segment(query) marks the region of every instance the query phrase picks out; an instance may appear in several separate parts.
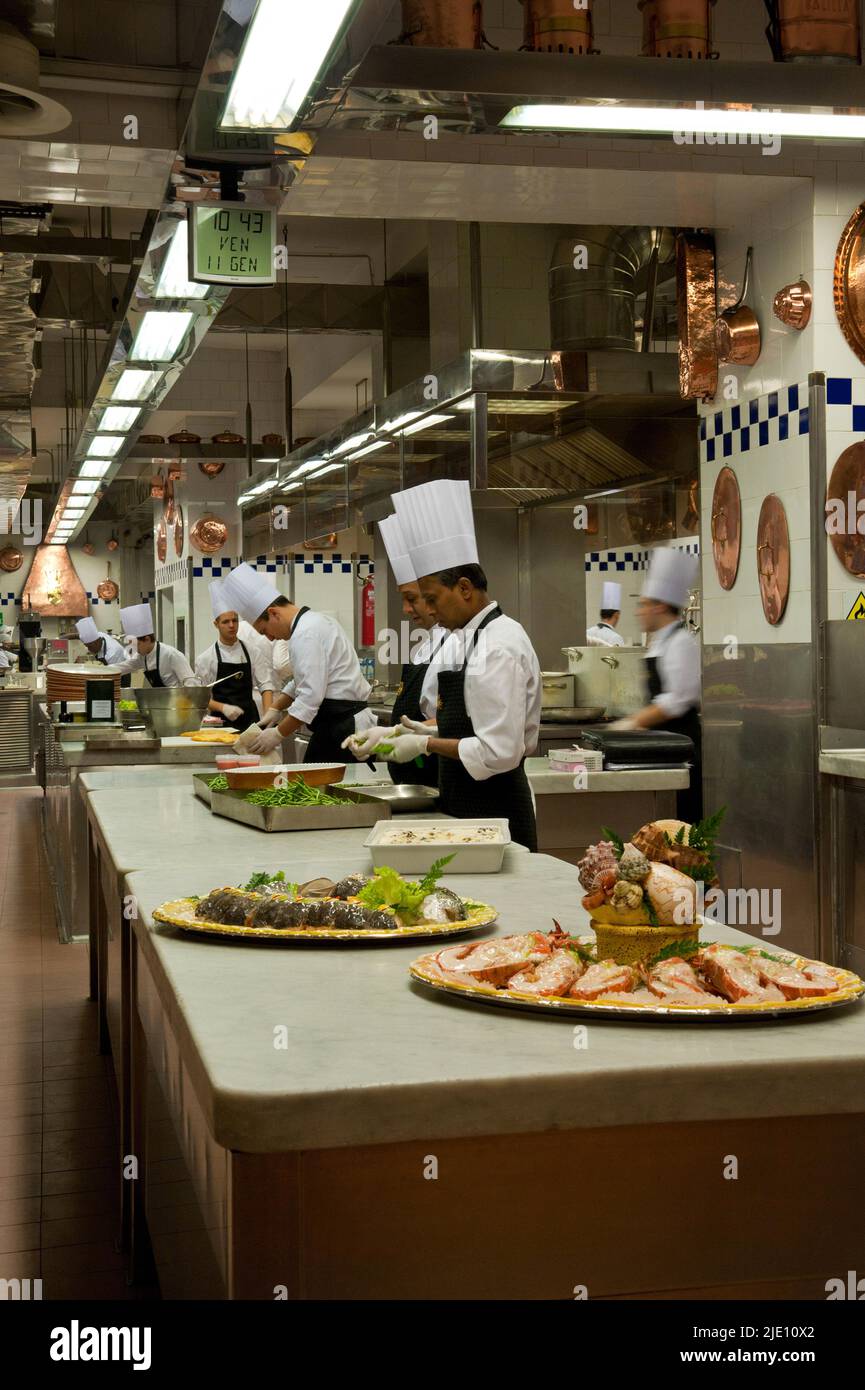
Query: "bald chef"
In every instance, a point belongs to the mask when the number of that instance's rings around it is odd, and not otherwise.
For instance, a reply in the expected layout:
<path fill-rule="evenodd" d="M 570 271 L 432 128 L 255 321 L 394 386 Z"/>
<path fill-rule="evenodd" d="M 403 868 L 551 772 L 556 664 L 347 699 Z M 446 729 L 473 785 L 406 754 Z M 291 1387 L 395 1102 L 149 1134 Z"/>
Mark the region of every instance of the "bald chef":
<path fill-rule="evenodd" d="M 422 710 L 433 722 L 421 725 L 406 721 L 390 729 L 372 731 L 348 744 L 362 757 L 369 757 L 378 742 L 394 742 L 387 760 L 404 764 L 430 752 L 439 756 L 440 809 L 449 815 L 465 818 L 507 817 L 512 839 L 534 851 L 537 847 L 535 812 L 523 761 L 537 746 L 541 704 L 541 679 L 538 659 L 525 630 L 488 597 L 486 576 L 478 561 L 469 483 L 437 479 L 392 497 L 422 598 L 435 621 L 449 629 L 450 635 L 428 670 L 421 696 Z"/>
<path fill-rule="evenodd" d="M 341 758 L 343 741 L 350 733 L 363 731 L 376 721 L 367 704 L 370 686 L 361 673 L 358 657 L 342 627 L 336 620 L 296 604 L 281 595 L 267 575 L 259 574 L 248 564 L 240 564 L 225 579 L 225 593 L 234 610 L 253 625 L 256 631 L 273 641 L 287 640 L 293 674 L 291 693 L 278 694 L 263 721 L 262 731 L 249 747 L 251 753 L 266 754 L 278 748 L 283 738 L 290 737 L 307 724 L 312 732 L 305 760 L 315 763 Z"/>
<path fill-rule="evenodd" d="M 145 681 L 153 688 L 195 686 L 199 684 L 186 657 L 176 648 L 168 644 L 157 641 L 154 635 L 154 623 L 150 603 L 145 603 L 120 609 L 120 618 L 124 633 L 127 638 L 133 639 L 131 645 L 136 653 L 127 659 L 127 669 L 134 671 L 143 668 Z"/>
<path fill-rule="evenodd" d="M 120 681 L 121 686 L 127 687 L 132 683 L 129 674 L 129 656 L 123 645 L 110 634 L 104 634 L 99 631 L 91 616 L 76 621 L 76 628 L 79 639 L 91 655 L 103 665 L 115 665 L 123 668 L 124 673 Z"/>
<path fill-rule="evenodd" d="M 587 646 L 622 646 L 626 645 L 623 637 L 616 630 L 621 617 L 621 585 L 614 582 L 603 582 L 602 603 L 599 622 L 587 630 Z"/>
<path fill-rule="evenodd" d="M 263 713 L 268 713 L 273 695 L 273 675 L 271 663 L 259 649 L 257 635 L 255 645 L 249 644 L 238 636 L 239 618 L 231 606 L 223 581 L 217 578 L 208 585 L 217 640 L 200 653 L 196 661 L 195 673 L 198 683 L 204 686 L 218 685 L 209 703 L 210 710 L 241 731 L 258 722 L 260 716 L 254 693 L 260 691 Z"/>
<path fill-rule="evenodd" d="M 610 726 L 614 730 L 641 729 L 663 730 L 683 734 L 691 738 L 695 752 L 688 788 L 677 793 L 677 816 L 691 824 L 702 819 L 701 702 L 701 659 L 699 643 L 685 625 L 683 614 L 697 577 L 698 561 L 683 550 L 662 547 L 651 551 L 648 573 L 637 608 L 638 622 L 649 638 L 646 659 L 646 705 L 635 714 Z"/>
<path fill-rule="evenodd" d="M 394 514 L 379 523 L 379 529 L 402 601 L 403 616 L 414 622 L 424 635 L 419 642 L 413 643 L 409 658 L 402 666 L 399 689 L 391 711 L 393 720 L 406 725 L 413 732 L 425 733 L 421 696 L 425 679 L 431 664 L 448 635 L 448 629 L 436 622 L 423 600 L 398 518 Z M 409 763 L 388 763 L 393 783 L 438 786 L 438 758 L 429 754 Z"/>

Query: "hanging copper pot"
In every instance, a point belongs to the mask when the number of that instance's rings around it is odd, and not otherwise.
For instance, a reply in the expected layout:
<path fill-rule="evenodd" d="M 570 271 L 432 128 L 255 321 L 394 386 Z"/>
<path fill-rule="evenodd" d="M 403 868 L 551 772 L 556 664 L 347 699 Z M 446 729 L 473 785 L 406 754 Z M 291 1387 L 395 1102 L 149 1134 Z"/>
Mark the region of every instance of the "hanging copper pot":
<path fill-rule="evenodd" d="M 282 451 L 284 444 L 284 439 L 281 434 L 273 433 L 267 433 L 262 436 L 261 442 L 263 446 L 270 448 L 274 448 Z"/>
<path fill-rule="evenodd" d="M 219 475 L 225 469 L 225 462 L 218 460 L 198 460 L 198 467 L 202 474 L 209 478 L 213 478 Z"/>
<path fill-rule="evenodd" d="M 524 36 L 523 49 L 530 51 L 553 52 L 575 55 L 594 53 L 591 0 L 578 10 L 571 0 L 522 0 L 524 7 Z"/>
<path fill-rule="evenodd" d="M 242 445 L 245 441 L 243 436 L 235 432 L 229 431 L 222 431 L 212 437 L 211 442 L 221 445 Z"/>
<path fill-rule="evenodd" d="M 90 539 L 86 539 L 82 547 L 83 552 L 89 556 L 95 555 L 95 545 L 88 540 Z"/>
<path fill-rule="evenodd" d="M 773 312 L 782 323 L 798 331 L 804 330 L 810 321 L 812 310 L 812 289 L 806 280 L 802 280 L 785 286 L 775 295 L 773 303 Z"/>
<path fill-rule="evenodd" d="M 713 494 L 710 526 L 714 562 L 719 582 L 723 589 L 731 590 L 738 574 L 741 546 L 741 497 L 737 479 L 733 470 L 724 466 L 717 477 Z"/>
<path fill-rule="evenodd" d="M 119 542 L 112 532 L 112 535 L 106 544 L 107 551 L 114 553 L 119 547 Z"/>
<path fill-rule="evenodd" d="M 837 558 L 847 571 L 859 578 L 865 578 L 865 443 L 856 443 L 843 451 L 834 465 L 827 489 L 826 500 L 826 530 Z"/>
<path fill-rule="evenodd" d="M 23 563 L 24 557 L 22 552 L 15 547 L 10 545 L 3 548 L 0 552 L 0 569 L 6 573 L 13 573 L 20 569 Z"/>
<path fill-rule="evenodd" d="M 859 0 L 798 0 L 770 0 L 769 6 L 771 18 L 767 34 L 776 60 L 800 62 L 806 61 L 858 63 L 860 55 L 859 14 Z"/>
<path fill-rule="evenodd" d="M 98 584 L 96 592 L 99 599 L 106 602 L 111 602 L 116 600 L 119 596 L 119 587 L 116 582 L 111 579 L 111 565 L 109 561 L 107 565 L 107 575 L 106 579 Z"/>
<path fill-rule="evenodd" d="M 164 514 L 159 523 L 156 531 L 155 544 L 155 549 L 157 558 L 161 564 L 165 564 L 167 553 L 167 527 Z"/>
<path fill-rule="evenodd" d="M 137 441 L 139 444 L 156 445 L 161 445 L 165 443 L 164 437 L 156 434 L 140 434 Z"/>
<path fill-rule="evenodd" d="M 211 514 L 205 514 L 197 520 L 190 530 L 189 537 L 191 546 L 200 553 L 210 555 L 217 553 L 225 543 L 228 535 L 228 527 L 222 519 Z"/>
<path fill-rule="evenodd" d="M 677 237 L 677 289 L 680 393 L 683 399 L 711 399 L 716 395 L 718 380 L 718 365 L 715 341 L 716 301 L 715 256 L 714 240 L 710 235 L 680 233 Z"/>
<path fill-rule="evenodd" d="M 790 547 L 789 532 L 785 510 L 780 498 L 774 494 L 769 494 L 763 501 L 758 522 L 756 555 L 761 596 L 764 613 L 768 623 L 774 626 L 781 622 L 787 605 L 790 583 Z"/>
<path fill-rule="evenodd" d="M 861 203 L 853 213 L 842 233 L 836 253 L 834 277 L 834 304 L 840 328 L 850 347 L 860 360 L 865 362 L 865 203 Z"/>
<path fill-rule="evenodd" d="M 177 445 L 189 445 L 201 443 L 201 437 L 187 430 L 182 430 L 168 436 L 168 442 Z"/>
<path fill-rule="evenodd" d="M 155 500 L 163 500 L 164 496 L 165 483 L 163 474 L 161 468 L 155 477 L 151 480 L 150 489 L 151 498 Z"/>
<path fill-rule="evenodd" d="M 700 518 L 699 513 L 699 479 L 695 478 L 690 482 L 688 490 L 688 502 L 687 509 L 681 520 L 681 525 L 684 530 L 693 534 L 698 530 Z"/>
<path fill-rule="evenodd" d="M 755 314 L 744 302 L 750 285 L 753 251 L 753 247 L 747 249 L 745 271 L 742 292 L 735 304 L 721 313 L 716 322 L 715 333 L 718 357 L 721 362 L 749 366 L 755 364 L 759 358 L 761 350 L 761 335 L 759 323 Z"/>
<path fill-rule="evenodd" d="M 182 557 L 184 544 L 184 517 L 182 508 L 178 505 L 174 529 L 174 542 L 175 552 L 178 557 Z"/>
<path fill-rule="evenodd" d="M 163 517 L 167 526 L 174 526 L 176 511 L 176 506 L 173 481 L 167 479 L 163 497 Z"/>
<path fill-rule="evenodd" d="M 707 59 L 718 55 L 712 51 L 712 13 L 716 0 L 638 0 L 638 7 L 643 15 L 643 56 L 694 59 Z"/>
<path fill-rule="evenodd" d="M 477 49 L 482 47 L 482 0 L 402 0 L 402 30 L 398 41 L 413 46 L 429 46 L 439 48 Z"/>

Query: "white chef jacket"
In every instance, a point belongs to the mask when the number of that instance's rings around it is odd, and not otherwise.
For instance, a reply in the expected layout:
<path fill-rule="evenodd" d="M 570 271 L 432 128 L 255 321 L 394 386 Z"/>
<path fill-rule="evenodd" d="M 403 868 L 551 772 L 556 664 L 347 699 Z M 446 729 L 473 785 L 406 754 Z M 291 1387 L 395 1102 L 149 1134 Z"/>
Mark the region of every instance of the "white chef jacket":
<path fill-rule="evenodd" d="M 587 646 L 626 646 L 623 636 L 611 626 L 601 621 L 599 623 L 589 628 L 587 632 Z"/>
<path fill-rule="evenodd" d="M 701 655 L 698 640 L 684 627 L 675 621 L 651 635 L 646 655 L 657 658 L 662 687 L 661 693 L 653 701 L 672 719 L 679 718 L 692 708 L 701 706 Z"/>
<path fill-rule="evenodd" d="M 416 665 L 428 662 L 433 658 L 433 653 L 437 652 L 445 643 L 449 634 L 449 630 L 436 623 L 432 628 L 427 630 L 423 638 L 412 651 L 410 657 L 410 664 Z"/>
<path fill-rule="evenodd" d="M 341 625 L 332 618 L 308 609 L 294 624 L 288 641 L 289 653 L 294 672 L 294 699 L 286 712 L 306 724 L 313 720 L 325 698 L 354 701 L 367 701 L 371 688 L 369 682 L 363 677 L 357 655 Z M 355 731 L 360 732 L 378 722 L 371 710 L 365 709 L 354 715 Z"/>
<path fill-rule="evenodd" d="M 186 657 L 177 649 L 163 642 L 157 644 L 151 652 L 145 657 L 139 653 L 128 661 L 127 666 L 128 671 L 140 670 L 151 671 L 157 669 L 157 651 L 159 655 L 159 672 L 164 686 L 171 688 L 183 686 L 197 686 L 202 684 L 196 677 Z"/>
<path fill-rule="evenodd" d="M 466 708 L 473 726 L 474 736 L 460 739 L 457 750 L 464 767 L 475 780 L 482 781 L 517 767 L 525 756 L 535 752 L 539 735 L 542 687 L 539 661 L 524 627 L 504 614 L 489 624 L 472 643 L 464 687 Z M 461 670 L 470 634 L 496 605 L 493 601 L 463 628 L 452 631 L 438 654 L 433 659 L 423 684 L 420 704 L 426 718 L 436 717 L 439 670 Z"/>
<path fill-rule="evenodd" d="M 125 670 L 129 669 L 129 654 L 121 642 L 109 634 L 100 633 L 101 643 L 99 650 L 94 655 L 88 654 L 88 658 L 99 660 L 103 658 L 111 665 L 122 666 Z"/>
<path fill-rule="evenodd" d="M 7 653 L 0 648 L 0 670 L 6 669 L 11 667 L 11 662 Z"/>
<path fill-rule="evenodd" d="M 238 638 L 232 648 L 218 641 L 220 659 L 227 664 L 243 664 L 246 660 L 242 644 L 246 646 L 248 652 L 253 686 L 259 690 L 274 690 L 274 684 L 272 668 L 266 654 L 257 646 L 250 646 L 245 639 Z M 212 685 L 217 676 L 217 669 L 216 643 L 212 643 L 196 658 L 195 675 L 198 685 Z M 213 696 L 219 701 L 220 696 L 218 689 Z"/>

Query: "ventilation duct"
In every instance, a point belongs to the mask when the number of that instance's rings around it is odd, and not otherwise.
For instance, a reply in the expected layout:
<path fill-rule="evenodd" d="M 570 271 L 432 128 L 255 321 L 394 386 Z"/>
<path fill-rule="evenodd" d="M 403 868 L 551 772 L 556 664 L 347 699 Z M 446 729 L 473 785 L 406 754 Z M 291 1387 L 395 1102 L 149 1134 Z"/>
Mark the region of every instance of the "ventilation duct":
<path fill-rule="evenodd" d="M 35 373 L 33 355 L 37 323 L 29 305 L 33 273 L 33 257 L 19 252 L 2 255 L 2 273 L 0 277 L 0 533 L 14 530 L 14 517 L 32 474 L 30 397 Z M 26 217 L 4 216 L 0 206 L 0 218 L 5 233 L 36 238 L 38 220 Z"/>
<path fill-rule="evenodd" d="M 0 20 L 0 137 L 31 138 L 64 130 L 71 123 L 71 114 L 66 107 L 42 95 L 39 89 L 39 56 L 37 48 L 16 27 L 4 20 Z"/>
<path fill-rule="evenodd" d="M 671 231 L 635 227 L 578 227 L 556 242 L 549 272 L 549 287 L 552 349 L 563 351 L 586 351 L 592 349 L 622 350 L 632 352 L 636 350 L 636 310 L 639 296 L 645 292 L 648 300 L 644 317 L 651 322 L 657 267 L 672 260 L 676 248 Z"/>

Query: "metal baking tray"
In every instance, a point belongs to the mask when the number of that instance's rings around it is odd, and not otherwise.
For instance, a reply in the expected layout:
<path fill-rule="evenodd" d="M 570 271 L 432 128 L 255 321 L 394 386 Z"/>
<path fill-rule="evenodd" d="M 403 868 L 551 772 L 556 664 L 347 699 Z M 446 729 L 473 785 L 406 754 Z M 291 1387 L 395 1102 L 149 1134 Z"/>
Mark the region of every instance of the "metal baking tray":
<path fill-rule="evenodd" d="M 267 832 L 321 830 L 371 826 L 379 820 L 391 818 L 391 807 L 387 802 L 358 790 L 341 787 L 338 793 L 353 804 L 345 806 L 279 807 L 257 805 L 244 800 L 243 793 L 224 791 L 211 793 L 211 810 L 216 814 Z"/>
<path fill-rule="evenodd" d="M 193 788 L 195 795 L 205 803 L 209 808 L 211 805 L 211 792 L 209 784 L 212 779 L 218 774 L 214 772 L 200 773 L 193 774 Z"/>
<path fill-rule="evenodd" d="M 353 784 L 353 788 L 362 785 L 365 794 L 378 799 L 388 804 L 394 814 L 427 813 L 436 809 L 439 795 L 438 789 L 421 784 Z"/>

